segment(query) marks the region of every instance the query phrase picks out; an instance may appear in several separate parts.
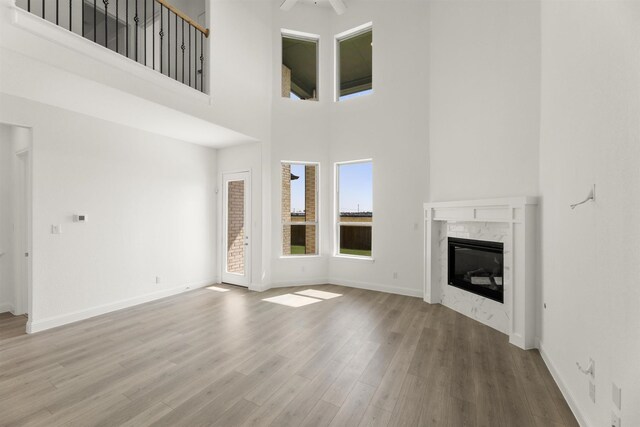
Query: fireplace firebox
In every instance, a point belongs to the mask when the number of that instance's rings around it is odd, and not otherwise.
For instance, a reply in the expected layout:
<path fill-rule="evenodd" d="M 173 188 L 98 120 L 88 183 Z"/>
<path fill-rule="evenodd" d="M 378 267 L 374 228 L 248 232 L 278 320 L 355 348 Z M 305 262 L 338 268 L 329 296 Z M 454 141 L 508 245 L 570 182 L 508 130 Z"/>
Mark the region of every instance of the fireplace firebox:
<path fill-rule="evenodd" d="M 503 243 L 448 237 L 448 284 L 453 286 L 504 304 L 504 278 Z"/>

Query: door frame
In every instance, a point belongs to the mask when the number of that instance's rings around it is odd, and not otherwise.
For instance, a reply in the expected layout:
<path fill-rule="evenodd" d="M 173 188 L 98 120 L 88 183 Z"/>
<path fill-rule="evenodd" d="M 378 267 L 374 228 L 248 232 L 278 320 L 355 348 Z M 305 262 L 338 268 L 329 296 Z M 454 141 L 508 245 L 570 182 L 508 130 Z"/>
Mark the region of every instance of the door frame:
<path fill-rule="evenodd" d="M 220 281 L 249 288 L 251 284 L 252 268 L 251 258 L 253 244 L 252 241 L 252 216 L 251 201 L 252 197 L 251 192 L 251 170 L 242 170 L 238 171 L 227 171 L 222 173 L 222 216 L 222 225 L 221 248 Z M 226 272 L 227 264 L 227 229 L 228 223 L 227 219 L 228 211 L 228 181 L 245 180 L 244 205 L 244 210 L 245 236 L 248 237 L 245 252 L 245 268 L 244 275 Z M 231 280 L 227 280 L 230 276 Z M 232 280 L 236 278 L 240 280 Z"/>
<path fill-rule="evenodd" d="M 24 249 L 17 240 L 18 236 L 14 233 L 14 266 L 22 271 L 20 275 L 20 281 L 16 280 L 14 284 L 14 294 L 15 298 L 14 315 L 28 314 L 30 321 L 32 317 L 32 211 L 32 153 L 30 147 L 14 152 L 18 164 L 21 164 L 20 169 L 15 171 L 16 173 L 13 189 L 16 193 L 14 200 L 16 204 L 13 209 L 15 215 L 14 220 L 18 220 L 22 221 L 19 238 L 23 241 Z M 26 265 L 22 265 L 20 261 L 26 257 Z M 17 177 L 17 173 L 21 173 L 21 177 Z M 23 182 L 18 184 L 18 178 Z"/>
<path fill-rule="evenodd" d="M 26 326 L 26 332 L 31 334 L 31 325 L 34 319 L 33 310 L 34 291 L 33 286 L 33 181 L 34 172 L 33 151 L 34 128 L 28 124 L 5 121 L 0 121 L 0 124 L 25 132 L 24 143 L 20 149 L 14 148 L 15 133 L 6 141 L 0 141 L 0 144 L 7 143 L 11 145 L 12 162 L 23 161 L 25 169 L 23 177 L 24 181 L 24 189 L 23 193 L 24 201 L 22 208 L 24 221 L 24 235 L 26 249 L 28 253 L 26 269 L 26 286 L 21 287 L 14 283 L 14 304 L 12 314 L 28 313 L 28 320 Z M 12 265 L 14 269 L 17 263 L 15 257 L 17 255 L 25 256 L 17 251 L 12 235 Z M 15 193 L 16 186 L 14 169 L 12 166 L 11 181 L 11 192 Z M 12 216 L 18 214 L 15 205 L 12 209 Z M 15 204 L 15 198 L 12 194 L 12 204 Z"/>

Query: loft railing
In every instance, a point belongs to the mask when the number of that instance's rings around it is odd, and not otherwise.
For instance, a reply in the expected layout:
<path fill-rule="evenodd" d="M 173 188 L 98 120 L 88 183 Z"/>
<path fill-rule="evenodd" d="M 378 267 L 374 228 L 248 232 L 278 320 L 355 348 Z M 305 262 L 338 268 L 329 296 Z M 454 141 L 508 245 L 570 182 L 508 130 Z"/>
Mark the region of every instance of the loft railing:
<path fill-rule="evenodd" d="M 164 0 L 18 0 L 17 5 L 38 16 L 157 71 L 197 90 L 205 93 L 205 43 L 210 31 Z"/>

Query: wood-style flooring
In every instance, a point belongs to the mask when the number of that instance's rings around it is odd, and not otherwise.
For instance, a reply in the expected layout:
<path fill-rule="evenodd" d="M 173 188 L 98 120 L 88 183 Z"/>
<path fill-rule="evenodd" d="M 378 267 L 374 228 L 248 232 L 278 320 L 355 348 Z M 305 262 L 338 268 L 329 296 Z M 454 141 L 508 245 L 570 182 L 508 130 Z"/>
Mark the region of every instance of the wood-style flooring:
<path fill-rule="evenodd" d="M 262 300 L 307 288 L 282 288 L 259 293 L 220 284 L 227 292 L 201 289 L 33 335 L 24 335 L 0 340 L 0 425 L 159 426 L 324 426 L 474 426 L 545 427 L 578 425 L 537 351 L 523 351 L 509 344 L 506 336 L 442 306 L 427 304 L 416 298 L 330 285 L 309 287 L 342 295 L 296 308 Z"/>
<path fill-rule="evenodd" d="M 7 312 L 5 313 L 0 313 L 0 346 L 4 340 L 27 334 L 25 333 L 26 329 L 27 317 L 23 315 L 15 316 L 12 314 Z"/>

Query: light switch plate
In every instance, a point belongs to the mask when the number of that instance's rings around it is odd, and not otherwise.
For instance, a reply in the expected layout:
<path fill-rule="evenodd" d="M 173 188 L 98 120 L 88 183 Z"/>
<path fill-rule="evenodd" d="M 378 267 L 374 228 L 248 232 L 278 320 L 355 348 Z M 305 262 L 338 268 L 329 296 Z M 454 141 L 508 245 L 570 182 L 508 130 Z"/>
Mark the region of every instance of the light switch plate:
<path fill-rule="evenodd" d="M 596 399 L 595 388 L 595 384 L 591 381 L 589 381 L 589 396 L 593 403 L 595 403 Z"/>
<path fill-rule="evenodd" d="M 612 400 L 613 402 L 616 406 L 618 410 L 621 410 L 621 389 L 614 383 L 612 383 Z"/>
<path fill-rule="evenodd" d="M 51 234 L 61 234 L 61 226 L 59 225 L 52 225 L 51 228 Z"/>

